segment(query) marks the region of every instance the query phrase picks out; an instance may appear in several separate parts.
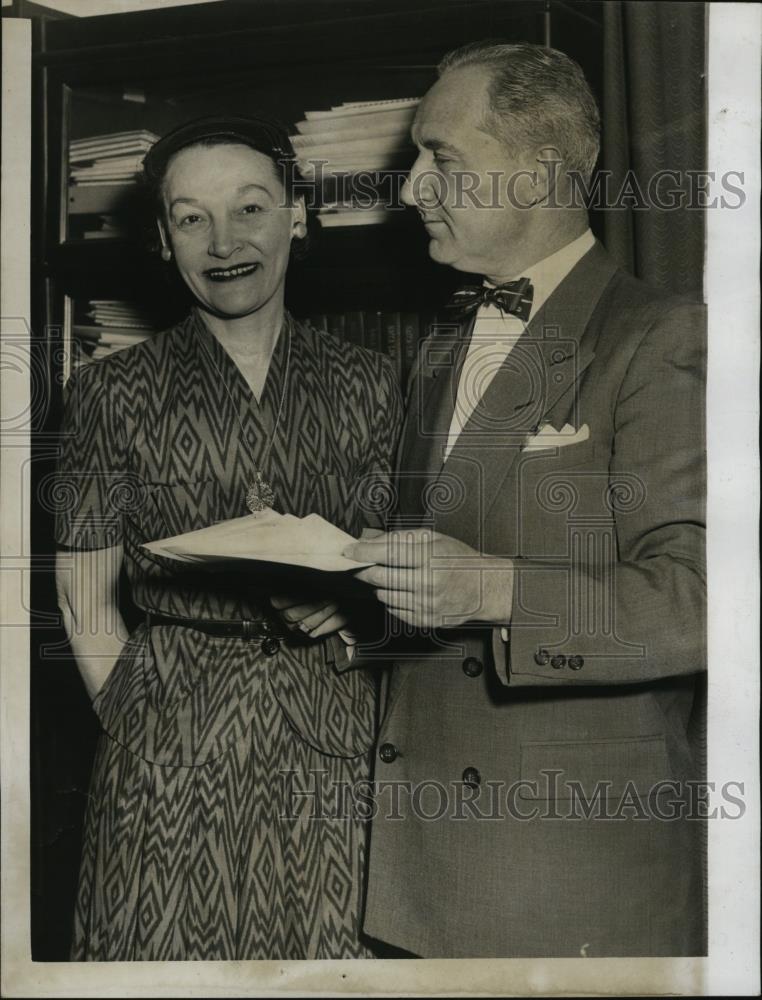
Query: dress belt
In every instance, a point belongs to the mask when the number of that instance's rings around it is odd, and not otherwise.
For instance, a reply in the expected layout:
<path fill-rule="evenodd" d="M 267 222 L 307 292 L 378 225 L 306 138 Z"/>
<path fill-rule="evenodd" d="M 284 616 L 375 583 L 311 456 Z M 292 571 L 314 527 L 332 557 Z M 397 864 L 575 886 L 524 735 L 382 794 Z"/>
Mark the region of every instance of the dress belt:
<path fill-rule="evenodd" d="M 173 626 L 189 628 L 217 637 L 238 638 L 250 641 L 258 641 L 262 643 L 263 651 L 271 655 L 280 648 L 280 638 L 289 635 L 285 627 L 267 618 L 252 620 L 202 620 L 163 615 L 152 611 L 146 611 L 146 626 Z"/>

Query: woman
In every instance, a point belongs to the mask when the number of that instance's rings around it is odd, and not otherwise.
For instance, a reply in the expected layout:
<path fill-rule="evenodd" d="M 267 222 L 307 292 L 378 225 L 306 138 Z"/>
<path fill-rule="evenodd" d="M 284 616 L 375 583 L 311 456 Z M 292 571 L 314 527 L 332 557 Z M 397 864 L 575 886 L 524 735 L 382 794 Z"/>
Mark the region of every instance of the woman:
<path fill-rule="evenodd" d="M 306 236 L 306 217 L 292 148 L 283 129 L 267 119 L 217 118 L 191 122 L 161 139 L 146 157 L 145 173 L 158 198 L 162 257 L 174 261 L 196 304 L 187 320 L 147 342 L 84 368 L 70 382 L 61 471 L 74 503 L 57 518 L 59 597 L 75 657 L 103 727 L 95 762 L 86 825 L 73 948 L 75 960 L 290 959 L 366 957 L 359 930 L 365 829 L 350 809 L 315 818 L 320 795 L 368 778 L 375 712 L 373 676 L 353 669 L 340 631 L 347 622 L 337 603 L 291 578 L 205 570 L 150 554 L 140 545 L 267 507 L 301 516 L 314 511 L 356 536 L 373 518 L 360 494 L 373 477 L 388 477 L 400 422 L 400 395 L 389 360 L 319 333 L 284 312 L 284 283 L 292 243 Z M 147 615 L 123 643 L 124 626 L 117 608 L 117 580 L 124 566 L 133 602 Z"/>

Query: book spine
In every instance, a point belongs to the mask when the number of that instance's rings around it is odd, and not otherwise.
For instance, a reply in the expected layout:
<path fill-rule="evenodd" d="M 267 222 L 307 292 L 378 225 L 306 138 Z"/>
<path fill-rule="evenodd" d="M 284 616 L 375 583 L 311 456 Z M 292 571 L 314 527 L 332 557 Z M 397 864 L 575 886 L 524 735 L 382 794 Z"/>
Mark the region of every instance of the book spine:
<path fill-rule="evenodd" d="M 369 349 L 380 353 L 383 351 L 382 338 L 382 315 L 380 311 L 369 311 L 364 314 L 364 346 Z"/>
<path fill-rule="evenodd" d="M 405 385 L 416 360 L 420 333 L 419 328 L 419 317 L 417 313 L 407 312 L 402 315 L 402 353 L 403 357 L 402 378 L 402 384 Z"/>
<path fill-rule="evenodd" d="M 347 341 L 357 346 L 364 346 L 363 313 L 360 311 L 351 311 L 346 313 L 346 322 L 345 337 Z"/>
<path fill-rule="evenodd" d="M 383 349 L 392 361 L 400 384 L 402 380 L 403 361 L 401 327 L 401 318 L 399 312 L 383 313 Z"/>
<path fill-rule="evenodd" d="M 327 331 L 341 341 L 345 339 L 346 327 L 346 319 L 344 313 L 332 313 L 327 315 Z"/>

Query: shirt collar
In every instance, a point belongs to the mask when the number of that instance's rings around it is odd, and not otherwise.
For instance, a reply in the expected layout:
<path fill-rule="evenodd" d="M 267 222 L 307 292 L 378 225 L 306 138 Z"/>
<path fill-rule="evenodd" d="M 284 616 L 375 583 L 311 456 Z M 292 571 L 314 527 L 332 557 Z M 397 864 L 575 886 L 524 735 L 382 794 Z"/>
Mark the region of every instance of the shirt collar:
<path fill-rule="evenodd" d="M 584 233 L 549 256 L 539 261 L 516 277 L 528 277 L 533 287 L 532 315 L 536 313 L 574 267 L 594 245 L 596 241 L 589 227 Z M 499 310 L 495 306 L 480 307 L 479 313 L 498 314 Z M 492 284 L 485 280 L 484 284 Z"/>

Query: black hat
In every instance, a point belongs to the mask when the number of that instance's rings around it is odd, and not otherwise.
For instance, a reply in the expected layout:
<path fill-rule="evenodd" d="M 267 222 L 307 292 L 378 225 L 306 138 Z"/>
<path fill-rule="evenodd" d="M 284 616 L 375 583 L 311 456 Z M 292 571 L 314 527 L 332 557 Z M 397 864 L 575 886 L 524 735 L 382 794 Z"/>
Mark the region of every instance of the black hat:
<path fill-rule="evenodd" d="M 277 120 L 263 116 L 251 117 L 227 115 L 223 116 L 208 116 L 190 121 L 168 133 L 156 142 L 143 159 L 144 174 L 149 182 L 158 183 L 163 177 L 170 158 L 181 149 L 204 140 L 219 139 L 238 141 L 268 156 L 276 162 L 295 164 L 295 154 L 285 126 Z"/>

